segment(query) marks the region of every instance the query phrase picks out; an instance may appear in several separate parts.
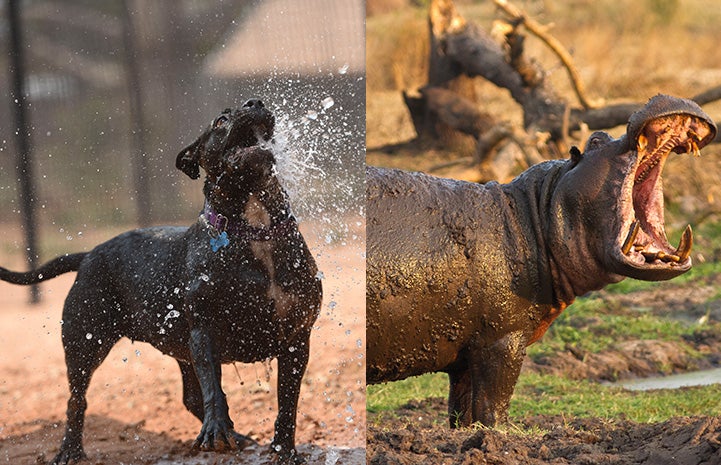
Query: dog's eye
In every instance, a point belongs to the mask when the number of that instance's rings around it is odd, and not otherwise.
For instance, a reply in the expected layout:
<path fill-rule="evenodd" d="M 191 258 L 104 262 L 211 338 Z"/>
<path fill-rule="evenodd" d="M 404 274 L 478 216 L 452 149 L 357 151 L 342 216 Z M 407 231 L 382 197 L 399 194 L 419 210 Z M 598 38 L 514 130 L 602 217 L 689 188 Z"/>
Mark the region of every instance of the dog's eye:
<path fill-rule="evenodd" d="M 227 122 L 228 120 L 229 119 L 225 116 L 219 116 L 215 121 L 213 125 L 215 129 L 221 126 Z"/>

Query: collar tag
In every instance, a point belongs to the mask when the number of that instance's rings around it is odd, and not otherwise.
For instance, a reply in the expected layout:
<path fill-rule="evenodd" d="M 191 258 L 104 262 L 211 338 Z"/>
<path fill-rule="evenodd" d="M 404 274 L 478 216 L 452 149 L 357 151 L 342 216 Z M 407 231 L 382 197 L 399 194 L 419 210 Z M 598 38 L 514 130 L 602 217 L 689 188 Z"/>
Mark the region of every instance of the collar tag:
<path fill-rule="evenodd" d="M 214 253 L 221 249 L 229 245 L 230 241 L 228 235 L 226 231 L 222 231 L 217 237 L 210 237 L 210 244 Z"/>

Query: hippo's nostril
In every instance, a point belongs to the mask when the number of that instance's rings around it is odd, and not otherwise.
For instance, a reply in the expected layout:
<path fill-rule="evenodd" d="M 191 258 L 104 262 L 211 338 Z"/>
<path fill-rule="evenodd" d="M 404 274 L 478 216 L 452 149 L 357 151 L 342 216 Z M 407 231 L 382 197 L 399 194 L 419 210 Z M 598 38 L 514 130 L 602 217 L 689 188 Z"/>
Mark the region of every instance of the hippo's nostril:
<path fill-rule="evenodd" d="M 263 102 L 259 99 L 251 99 L 247 101 L 246 101 L 243 106 L 245 108 L 264 108 L 264 106 Z"/>

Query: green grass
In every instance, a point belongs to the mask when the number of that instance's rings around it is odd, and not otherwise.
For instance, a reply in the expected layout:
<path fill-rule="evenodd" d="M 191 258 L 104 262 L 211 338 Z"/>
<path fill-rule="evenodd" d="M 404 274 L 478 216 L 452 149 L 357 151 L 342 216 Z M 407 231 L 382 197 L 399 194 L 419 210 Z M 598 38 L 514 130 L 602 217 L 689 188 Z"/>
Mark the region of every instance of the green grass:
<path fill-rule="evenodd" d="M 721 384 L 672 390 L 629 391 L 616 387 L 600 385 L 589 381 L 574 381 L 562 377 L 547 375 L 528 374 L 521 377 L 515 391 L 510 410 L 511 418 L 521 418 L 536 414 L 559 415 L 570 415 L 578 417 L 597 417 L 607 419 L 616 419 L 623 418 L 642 423 L 663 421 L 675 416 L 712 415 L 721 415 Z"/>
<path fill-rule="evenodd" d="M 395 409 L 403 405 L 412 400 L 420 400 L 431 397 L 446 397 L 448 392 L 448 378 L 446 374 L 440 373 L 435 373 L 409 378 L 401 381 L 367 386 L 367 400 L 366 407 L 369 412 L 377 412 Z"/>
<path fill-rule="evenodd" d="M 511 422 L 534 415 L 565 415 L 577 417 L 596 417 L 606 419 L 626 419 L 642 423 L 663 421 L 676 416 L 710 415 L 715 416 L 721 415 L 721 384 L 672 390 L 638 391 L 628 391 L 620 388 L 587 381 L 577 381 L 551 375 L 525 374 L 520 377 L 512 399 L 510 411 Z M 428 374 L 392 383 L 368 386 L 367 395 L 367 408 L 370 413 L 387 414 L 412 400 L 420 400 L 431 397 L 447 397 L 448 377 L 444 374 Z M 447 420 L 444 414 L 438 420 L 443 423 Z"/>
<path fill-rule="evenodd" d="M 539 342 L 530 346 L 527 351 L 528 355 L 535 360 L 542 356 L 547 356 L 562 350 L 569 344 L 582 352 L 598 353 L 614 347 L 620 342 L 634 339 L 672 341 L 683 341 L 684 336 L 690 336 L 700 329 L 699 325 L 685 321 L 667 318 L 626 308 L 618 308 L 614 302 L 595 296 L 579 299 L 558 318 Z M 721 331 L 721 325 L 716 323 L 712 325 Z M 688 351 L 693 351 L 690 346 Z"/>

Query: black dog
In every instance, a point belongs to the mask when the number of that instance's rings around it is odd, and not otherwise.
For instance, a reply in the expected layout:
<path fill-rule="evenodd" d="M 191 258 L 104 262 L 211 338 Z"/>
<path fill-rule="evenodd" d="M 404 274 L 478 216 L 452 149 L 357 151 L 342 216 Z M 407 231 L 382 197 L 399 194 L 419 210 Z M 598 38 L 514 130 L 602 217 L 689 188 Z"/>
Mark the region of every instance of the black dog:
<path fill-rule="evenodd" d="M 318 316 L 322 292 L 316 266 L 290 212 L 286 195 L 274 174 L 274 155 L 257 144 L 272 137 L 275 119 L 259 100 L 250 100 L 237 110 L 225 110 L 194 143 L 177 155 L 176 166 L 193 179 L 200 177 L 200 166 L 205 170 L 205 207 L 198 221 L 190 227 L 159 227 L 129 231 L 87 252 L 58 257 L 32 272 L 16 273 L 0 267 L 0 279 L 17 284 L 37 283 L 70 271 L 79 272 L 64 305 L 62 332 L 71 395 L 68 404 L 66 433 L 53 464 L 63 464 L 84 457 L 82 438 L 87 390 L 91 376 L 121 336 L 147 342 L 177 359 L 182 374 L 184 406 L 202 421 L 202 429 L 193 446 L 205 450 L 244 448 L 253 440 L 234 431 L 221 381 L 220 363 L 257 361 L 278 357 L 278 414 L 271 449 L 282 463 L 302 463 L 295 449 L 296 412 L 301 380 L 308 362 L 310 329 Z"/>

